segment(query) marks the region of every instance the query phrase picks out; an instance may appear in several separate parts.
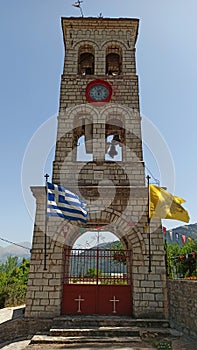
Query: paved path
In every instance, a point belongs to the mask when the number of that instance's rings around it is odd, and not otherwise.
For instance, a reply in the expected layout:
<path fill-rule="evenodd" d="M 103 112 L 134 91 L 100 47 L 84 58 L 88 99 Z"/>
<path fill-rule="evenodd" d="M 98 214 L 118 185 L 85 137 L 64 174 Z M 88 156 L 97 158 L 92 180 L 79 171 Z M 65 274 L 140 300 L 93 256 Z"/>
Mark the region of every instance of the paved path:
<path fill-rule="evenodd" d="M 0 344 L 0 349 L 5 350 L 23 350 L 27 349 L 27 347 L 30 342 L 30 340 L 25 340 L 17 342 L 16 342 L 8 344 L 9 345 L 4 345 L 4 346 Z"/>
<path fill-rule="evenodd" d="M 10 319 L 12 319 L 13 312 L 13 308 L 3 308 L 5 309 L 1 309 L 0 312 L 0 323 L 2 323 L 8 321 Z"/>
<path fill-rule="evenodd" d="M 156 348 L 149 346 L 145 343 L 133 345 L 129 345 L 128 343 L 116 344 L 103 343 L 89 344 L 68 344 L 70 345 L 62 344 L 49 344 L 51 345 L 39 344 L 29 345 L 30 340 L 24 340 L 0 347 L 1 350 L 65 350 L 121 350 L 155 350 Z M 173 340 L 172 345 L 172 350 L 197 350 L 197 342 L 189 340 L 182 338 L 178 340 Z"/>
<path fill-rule="evenodd" d="M 128 343 L 116 344 L 102 343 L 90 344 L 92 343 L 86 344 L 68 344 L 70 345 L 57 344 L 43 345 L 39 344 L 33 345 L 29 345 L 26 341 L 22 341 L 24 342 L 13 343 L 9 345 L 2 348 L 0 349 L 3 350 L 65 350 L 117 350 L 154 350 L 156 349 L 149 346 L 148 348 L 145 344 L 136 345 L 135 347 L 131 345 L 130 347 Z"/>
<path fill-rule="evenodd" d="M 0 323 L 6 322 L 7 321 L 13 318 L 13 317 L 15 318 L 17 317 L 14 317 L 14 313 L 16 313 L 15 311 L 19 312 L 19 314 L 21 313 L 22 315 L 22 310 L 24 309 L 25 305 L 20 305 L 22 306 L 12 307 L 11 307 L 0 309 Z"/>

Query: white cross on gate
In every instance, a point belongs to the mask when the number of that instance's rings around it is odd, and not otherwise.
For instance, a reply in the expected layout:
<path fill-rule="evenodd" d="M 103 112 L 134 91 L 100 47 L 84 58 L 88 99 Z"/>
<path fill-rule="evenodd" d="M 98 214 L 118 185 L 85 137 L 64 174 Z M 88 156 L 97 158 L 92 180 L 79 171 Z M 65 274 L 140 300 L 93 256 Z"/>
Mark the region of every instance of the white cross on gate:
<path fill-rule="evenodd" d="M 113 303 L 113 313 L 114 313 L 118 312 L 116 310 L 116 303 L 120 301 L 117 299 L 116 298 L 114 295 L 113 299 L 112 299 L 109 301 Z"/>
<path fill-rule="evenodd" d="M 86 299 L 81 299 L 81 295 L 79 295 L 78 299 L 73 299 L 78 302 L 78 308 L 77 312 L 80 313 L 81 311 L 81 302 L 85 300 Z"/>

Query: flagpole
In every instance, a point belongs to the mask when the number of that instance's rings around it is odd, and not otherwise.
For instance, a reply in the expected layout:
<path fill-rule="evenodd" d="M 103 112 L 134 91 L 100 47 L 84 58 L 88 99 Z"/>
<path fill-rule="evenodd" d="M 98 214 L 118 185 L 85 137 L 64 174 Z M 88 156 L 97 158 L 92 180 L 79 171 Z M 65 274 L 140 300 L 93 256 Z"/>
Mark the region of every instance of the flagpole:
<path fill-rule="evenodd" d="M 44 176 L 46 180 L 45 184 L 46 194 L 46 200 L 45 217 L 45 225 L 44 242 L 44 271 L 48 270 L 47 269 L 47 265 L 46 267 L 47 263 L 47 220 L 48 222 L 47 213 L 48 196 L 48 181 L 49 175 L 46 173 Z"/>
<path fill-rule="evenodd" d="M 150 177 L 151 176 L 147 175 L 148 192 L 148 214 L 147 218 L 148 224 L 148 246 L 149 256 L 148 254 L 149 264 L 148 271 L 149 273 L 152 272 L 151 265 L 151 242 L 150 225 L 150 191 L 149 187 L 150 181 Z"/>

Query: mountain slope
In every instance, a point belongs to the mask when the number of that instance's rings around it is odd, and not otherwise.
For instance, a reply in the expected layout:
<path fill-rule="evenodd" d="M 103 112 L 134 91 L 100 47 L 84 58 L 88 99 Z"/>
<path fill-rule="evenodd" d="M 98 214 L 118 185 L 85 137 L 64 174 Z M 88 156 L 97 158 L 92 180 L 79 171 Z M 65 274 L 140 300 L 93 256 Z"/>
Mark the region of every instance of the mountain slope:
<path fill-rule="evenodd" d="M 21 242 L 16 244 L 18 244 L 19 245 L 12 244 L 5 247 L 0 246 L 0 263 L 2 263 L 6 261 L 7 259 L 7 257 L 11 256 L 11 257 L 15 256 L 19 257 L 19 261 L 20 260 L 24 257 L 28 259 L 30 258 L 30 249 L 31 245 L 30 242 Z M 23 247 L 21 246 L 26 247 L 29 249 L 22 248 Z"/>
<path fill-rule="evenodd" d="M 169 243 L 176 243 L 183 244 L 183 236 L 187 237 L 186 238 L 186 243 L 188 240 L 188 238 L 190 238 L 194 240 L 197 240 L 197 223 L 193 224 L 192 224 L 180 226 L 167 231 L 166 234 L 166 238 Z"/>
<path fill-rule="evenodd" d="M 175 228 L 172 230 L 176 233 L 180 233 L 185 235 L 194 239 L 197 238 L 197 223 L 194 224 L 186 225 Z"/>

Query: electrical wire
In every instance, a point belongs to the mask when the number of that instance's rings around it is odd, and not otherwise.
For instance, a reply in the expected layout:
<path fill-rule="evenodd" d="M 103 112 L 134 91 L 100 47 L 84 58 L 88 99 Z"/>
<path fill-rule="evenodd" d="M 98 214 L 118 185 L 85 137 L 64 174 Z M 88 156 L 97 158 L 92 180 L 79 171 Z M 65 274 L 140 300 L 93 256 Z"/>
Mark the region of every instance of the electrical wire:
<path fill-rule="evenodd" d="M 19 244 L 13 242 L 5 239 L 1 237 L 0 236 L 0 240 L 5 242 L 8 243 L 12 244 L 19 247 L 23 248 L 30 251 L 30 248 L 23 246 Z"/>

